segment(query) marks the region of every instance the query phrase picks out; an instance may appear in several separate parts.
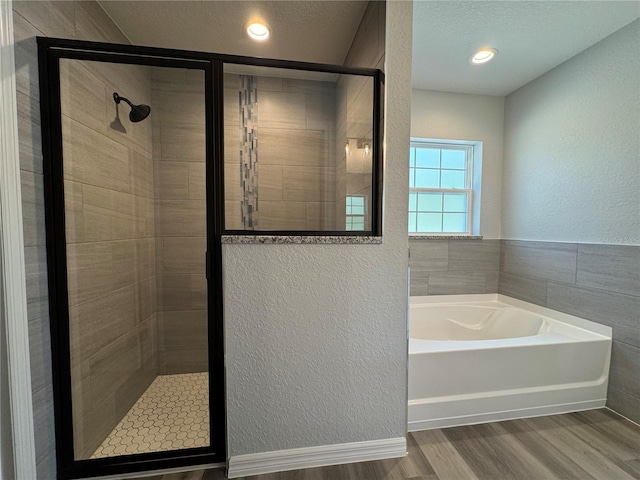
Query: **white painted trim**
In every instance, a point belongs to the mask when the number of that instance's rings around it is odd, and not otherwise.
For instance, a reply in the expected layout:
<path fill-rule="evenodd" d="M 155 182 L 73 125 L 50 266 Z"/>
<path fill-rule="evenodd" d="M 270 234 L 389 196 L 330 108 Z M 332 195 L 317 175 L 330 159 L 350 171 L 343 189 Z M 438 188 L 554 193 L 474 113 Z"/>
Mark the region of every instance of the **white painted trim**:
<path fill-rule="evenodd" d="M 36 479 L 36 463 L 29 349 L 26 284 L 22 214 L 15 71 L 12 0 L 0 0 L 0 250 L 3 306 L 2 317 L 6 323 L 7 349 L 11 421 L 13 441 L 15 477 L 22 479 Z"/>
<path fill-rule="evenodd" d="M 599 400 L 572 402 L 567 404 L 549 405 L 503 411 L 433 419 L 410 421 L 408 423 L 408 431 L 411 432 L 433 429 L 445 428 L 486 423 L 509 420 L 535 417 L 569 413 L 595 409 L 599 409 L 605 407 L 606 399 Z"/>
<path fill-rule="evenodd" d="M 230 458 L 229 463 L 228 478 L 236 478 L 285 471 L 334 465 L 402 457 L 407 455 L 406 438 L 401 437 L 387 439 L 319 446 L 234 456 Z"/>

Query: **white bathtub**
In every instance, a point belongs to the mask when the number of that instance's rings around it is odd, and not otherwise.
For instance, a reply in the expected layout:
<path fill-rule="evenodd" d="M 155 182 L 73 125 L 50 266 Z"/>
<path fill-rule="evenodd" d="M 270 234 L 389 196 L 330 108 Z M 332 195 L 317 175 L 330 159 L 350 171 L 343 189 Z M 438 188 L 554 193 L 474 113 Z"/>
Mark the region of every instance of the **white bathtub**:
<path fill-rule="evenodd" d="M 410 316 L 408 430 L 412 431 L 575 411 L 604 407 L 606 400 L 611 344 L 611 328 L 593 322 L 501 295 L 470 295 L 411 297 Z"/>

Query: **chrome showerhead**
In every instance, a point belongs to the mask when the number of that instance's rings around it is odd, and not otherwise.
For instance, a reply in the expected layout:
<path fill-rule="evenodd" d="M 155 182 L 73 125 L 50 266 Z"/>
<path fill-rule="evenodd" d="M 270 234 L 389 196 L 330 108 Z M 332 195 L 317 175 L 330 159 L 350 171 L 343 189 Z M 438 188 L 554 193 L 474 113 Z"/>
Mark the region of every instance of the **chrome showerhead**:
<path fill-rule="evenodd" d="M 151 108 L 147 105 L 142 104 L 138 105 L 135 105 L 125 97 L 121 97 L 117 92 L 113 92 L 113 97 L 116 104 L 118 104 L 122 101 L 126 102 L 131 108 L 129 116 L 131 122 L 136 123 L 141 121 L 145 119 L 150 114 Z"/>

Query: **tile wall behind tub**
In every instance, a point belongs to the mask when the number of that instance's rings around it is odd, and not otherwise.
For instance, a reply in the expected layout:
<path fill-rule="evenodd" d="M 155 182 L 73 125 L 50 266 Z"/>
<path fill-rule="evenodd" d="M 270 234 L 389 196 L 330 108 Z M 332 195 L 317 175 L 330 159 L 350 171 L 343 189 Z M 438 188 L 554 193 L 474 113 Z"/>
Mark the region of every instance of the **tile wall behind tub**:
<path fill-rule="evenodd" d="M 206 230 L 205 133 L 204 71 L 198 70 L 152 68 L 153 150 L 155 189 L 156 238 L 158 287 L 157 298 L 158 305 L 159 369 L 161 374 L 207 372 L 207 283 L 205 275 Z"/>
<path fill-rule="evenodd" d="M 18 107 L 19 143 L 27 283 L 30 356 L 38 478 L 47 479 L 56 477 L 53 403 L 51 374 L 51 362 L 45 241 L 43 177 L 41 144 L 36 36 L 46 36 L 118 43 L 130 43 L 96 2 L 60 1 L 13 1 L 13 8 L 16 72 L 16 89 Z"/>
<path fill-rule="evenodd" d="M 607 407 L 635 421 L 640 423 L 640 246 L 634 246 L 518 241 L 502 240 L 499 293 L 594 321 L 613 327 L 613 341 Z"/>
<path fill-rule="evenodd" d="M 500 263 L 500 240 L 437 240 L 409 239 L 410 252 L 410 296 L 497 293 Z"/>

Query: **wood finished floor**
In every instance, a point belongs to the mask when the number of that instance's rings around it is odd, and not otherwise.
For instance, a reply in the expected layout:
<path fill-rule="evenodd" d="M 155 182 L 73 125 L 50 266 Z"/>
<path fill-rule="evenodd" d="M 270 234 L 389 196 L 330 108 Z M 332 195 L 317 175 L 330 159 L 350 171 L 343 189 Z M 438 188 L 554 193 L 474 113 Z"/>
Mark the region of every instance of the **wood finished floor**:
<path fill-rule="evenodd" d="M 486 424 L 416 432 L 407 435 L 409 456 L 403 458 L 310 469 L 247 477 L 244 480 L 491 480 L 540 480 L 544 479 L 615 480 L 640 480 L 640 427 L 605 409 L 584 412 Z M 223 470 L 199 470 L 198 471 L 154 477 L 154 480 L 221 480 L 225 478 Z"/>

